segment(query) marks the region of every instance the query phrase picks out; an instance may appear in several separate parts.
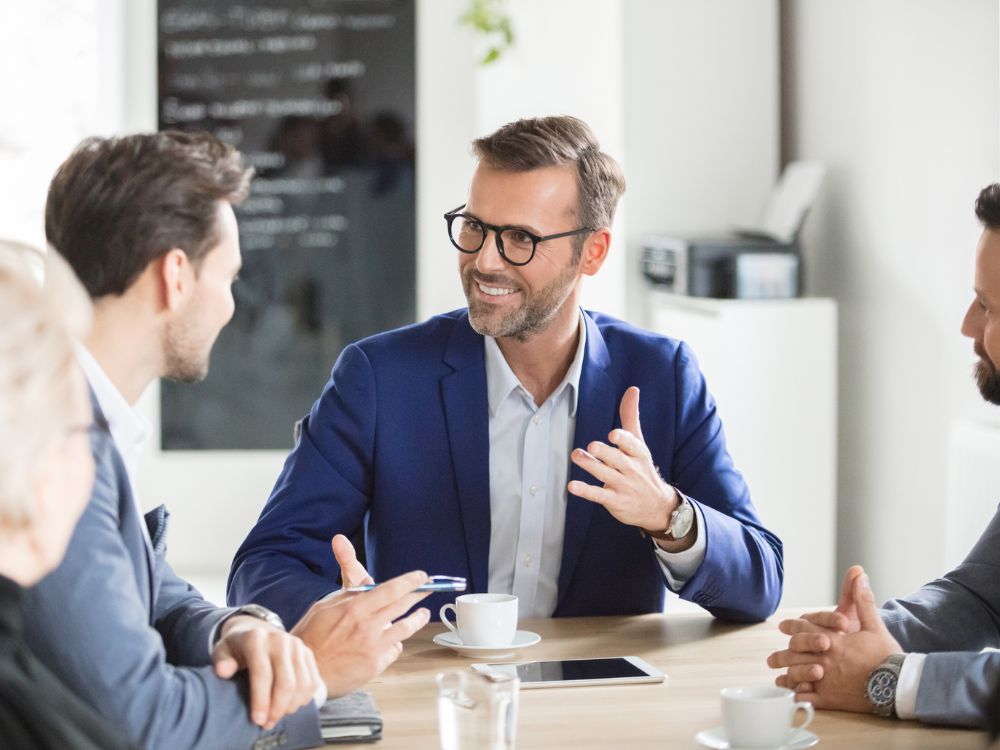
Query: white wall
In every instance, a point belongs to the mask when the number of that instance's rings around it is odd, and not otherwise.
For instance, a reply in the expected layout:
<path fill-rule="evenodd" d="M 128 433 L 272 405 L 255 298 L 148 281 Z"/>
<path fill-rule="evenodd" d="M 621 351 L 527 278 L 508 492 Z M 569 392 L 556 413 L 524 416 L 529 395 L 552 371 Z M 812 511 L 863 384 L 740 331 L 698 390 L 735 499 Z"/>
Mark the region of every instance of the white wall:
<path fill-rule="evenodd" d="M 648 233 L 714 234 L 734 226 L 753 224 L 762 211 L 779 166 L 779 101 L 778 0 L 625 0 L 625 68 L 626 158 L 628 222 L 628 280 L 630 317 L 640 321 L 644 285 L 640 273 L 641 241 Z"/>
<path fill-rule="evenodd" d="M 0 119 L 0 236 L 16 238 L 36 246 L 44 245 L 43 212 L 48 185 L 57 166 L 85 135 L 111 133 L 120 127 L 121 78 L 117 55 L 119 32 L 120 0 L 54 0 L 43 3 L 0 3 L 0 100 L 4 106 Z"/>
<path fill-rule="evenodd" d="M 979 189 L 999 176 L 1000 58 L 998 51 L 998 5 L 996 0 L 786 0 L 783 6 L 785 157 L 825 160 L 831 171 L 806 232 L 808 288 L 812 293 L 837 297 L 840 304 L 839 568 L 857 561 L 869 567 L 878 596 L 901 595 L 944 571 L 942 505 L 946 490 L 947 437 L 952 421 L 963 416 L 997 417 L 996 411 L 981 404 L 971 379 L 972 344 L 960 336 L 959 325 L 971 293 L 974 246 L 979 232 L 972 206 Z"/>

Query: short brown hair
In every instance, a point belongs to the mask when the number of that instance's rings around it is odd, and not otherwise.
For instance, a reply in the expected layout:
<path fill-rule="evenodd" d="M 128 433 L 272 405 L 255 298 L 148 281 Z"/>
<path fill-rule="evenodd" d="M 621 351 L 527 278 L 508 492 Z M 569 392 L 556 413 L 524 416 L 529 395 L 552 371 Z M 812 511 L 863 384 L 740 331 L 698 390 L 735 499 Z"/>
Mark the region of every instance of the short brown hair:
<path fill-rule="evenodd" d="M 46 210 L 46 233 L 49 241 L 70 263 L 92 298 L 123 294 L 149 264 L 173 248 L 182 248 L 196 266 L 217 240 L 216 201 L 223 200 L 238 205 L 247 195 L 254 170 L 242 166 L 239 151 L 208 134 L 167 131 L 154 133 L 84 140 L 58 169 L 49 189 Z"/>
<path fill-rule="evenodd" d="M 625 190 L 625 179 L 620 166 L 614 158 L 601 151 L 599 142 L 590 127 L 580 119 L 570 116 L 551 116 L 540 118 L 522 119 L 505 125 L 493 133 L 473 141 L 472 148 L 475 155 L 490 167 L 503 170 L 524 171 L 551 166 L 575 166 L 578 192 L 577 217 L 581 227 L 598 228 L 611 226 L 619 199 Z"/>

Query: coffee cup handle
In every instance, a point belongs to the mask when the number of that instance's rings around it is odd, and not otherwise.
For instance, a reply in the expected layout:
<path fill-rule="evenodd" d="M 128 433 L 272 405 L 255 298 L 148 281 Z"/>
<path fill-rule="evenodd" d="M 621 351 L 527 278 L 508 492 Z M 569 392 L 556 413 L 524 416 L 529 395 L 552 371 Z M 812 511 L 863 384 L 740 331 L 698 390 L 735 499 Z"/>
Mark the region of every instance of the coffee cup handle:
<path fill-rule="evenodd" d="M 457 633 L 457 629 L 456 625 L 446 618 L 446 612 L 450 610 L 457 615 L 454 604 L 449 603 L 442 606 L 439 612 L 439 616 L 442 623 L 453 632 Z M 811 710 L 811 704 L 802 704 L 805 705 L 809 705 Z M 809 719 L 811 722 L 811 714 Z"/>
<path fill-rule="evenodd" d="M 806 712 L 806 716 L 805 721 L 801 724 L 793 727 L 794 731 L 799 731 L 803 730 L 810 725 L 814 717 L 814 706 L 809 702 L 797 702 L 793 704 L 793 716 L 796 711 L 802 710 Z"/>

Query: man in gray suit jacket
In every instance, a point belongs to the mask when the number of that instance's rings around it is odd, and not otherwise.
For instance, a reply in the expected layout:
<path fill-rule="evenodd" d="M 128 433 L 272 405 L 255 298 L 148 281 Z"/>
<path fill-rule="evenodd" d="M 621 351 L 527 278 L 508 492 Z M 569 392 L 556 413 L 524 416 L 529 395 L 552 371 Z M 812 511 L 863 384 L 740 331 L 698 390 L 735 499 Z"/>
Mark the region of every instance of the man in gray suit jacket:
<path fill-rule="evenodd" d="M 863 712 L 940 724 L 984 726 L 991 698 L 1000 683 L 1000 652 L 991 649 L 1000 648 L 1000 513 L 996 514 L 966 559 L 954 570 L 905 598 L 890 600 L 878 611 L 866 573 L 859 565 L 848 569 L 837 610 L 813 613 L 780 623 L 780 630 L 791 637 L 787 649 L 769 655 L 769 666 L 788 669 L 775 683 L 795 689 L 799 699 L 811 701 L 816 707 Z M 975 296 L 963 320 L 962 333 L 973 340 L 977 356 L 976 379 L 982 395 L 988 402 L 1000 405 L 1000 241 L 1000 183 L 983 188 L 976 202 L 976 214 L 984 227 L 976 252 Z"/>
<path fill-rule="evenodd" d="M 163 506 L 144 516 L 132 494 L 131 462 L 149 427 L 133 406 L 150 382 L 161 376 L 192 382 L 205 376 L 212 343 L 233 312 L 231 288 L 241 263 L 233 205 L 245 197 L 251 175 L 235 150 L 206 134 L 162 133 L 85 141 L 58 170 L 49 191 L 45 226 L 50 243 L 70 262 L 95 302 L 94 327 L 77 352 L 93 393 L 96 421 L 108 430 L 95 438 L 96 477 L 91 497 L 61 565 L 30 592 L 26 602 L 27 637 L 33 650 L 65 683 L 120 728 L 131 742 L 145 748 L 176 749 L 310 747 L 323 744 L 318 708 L 327 698 L 353 691 L 383 670 L 400 654 L 402 642 L 429 620 L 424 608 L 402 618 L 424 595 L 413 591 L 427 579 L 422 572 L 409 573 L 363 594 L 347 594 L 316 603 L 288 634 L 274 614 L 254 604 L 236 609 L 216 608 L 171 570 L 165 559 L 167 514 Z"/>

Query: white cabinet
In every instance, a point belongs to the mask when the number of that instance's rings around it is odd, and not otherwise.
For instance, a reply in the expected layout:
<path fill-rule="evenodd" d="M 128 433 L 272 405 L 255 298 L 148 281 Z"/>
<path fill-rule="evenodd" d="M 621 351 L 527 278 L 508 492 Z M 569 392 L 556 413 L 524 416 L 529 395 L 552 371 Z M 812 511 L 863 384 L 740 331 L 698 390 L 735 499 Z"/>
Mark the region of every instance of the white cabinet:
<path fill-rule="evenodd" d="M 692 347 L 718 405 L 731 455 L 748 482 L 754 503 L 765 525 L 781 538 L 784 544 L 784 606 L 817 606 L 834 602 L 838 573 L 836 569 L 837 309 L 833 299 L 749 300 L 721 300 L 680 297 L 649 289 L 646 301 L 646 328 L 685 341 Z"/>

